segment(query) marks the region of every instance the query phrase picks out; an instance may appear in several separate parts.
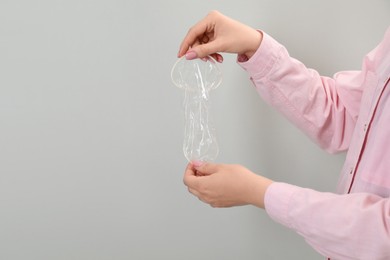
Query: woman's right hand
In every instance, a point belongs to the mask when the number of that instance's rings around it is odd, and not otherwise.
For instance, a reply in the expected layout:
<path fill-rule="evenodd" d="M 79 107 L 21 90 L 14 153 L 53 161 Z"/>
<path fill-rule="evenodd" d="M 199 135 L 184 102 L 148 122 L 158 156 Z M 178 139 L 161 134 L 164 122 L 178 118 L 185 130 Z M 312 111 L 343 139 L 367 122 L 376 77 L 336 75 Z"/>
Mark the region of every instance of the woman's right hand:
<path fill-rule="evenodd" d="M 235 165 L 223 164 L 192 162 L 187 165 L 184 177 L 184 182 L 190 192 L 204 202 L 211 205 L 213 207 L 228 207 L 246 205 L 250 204 L 264 209 L 264 198 L 267 190 L 273 181 L 265 177 L 256 174 L 241 165 Z"/>
<path fill-rule="evenodd" d="M 178 53 L 178 57 L 185 55 L 187 59 L 203 58 L 209 55 L 215 58 L 218 62 L 222 62 L 223 58 L 220 52 L 233 53 L 240 55 L 245 55 L 249 59 L 254 54 L 261 44 L 262 38 L 262 33 L 248 26 L 223 15 L 217 11 L 211 11 L 206 17 L 191 28 L 183 40 Z"/>

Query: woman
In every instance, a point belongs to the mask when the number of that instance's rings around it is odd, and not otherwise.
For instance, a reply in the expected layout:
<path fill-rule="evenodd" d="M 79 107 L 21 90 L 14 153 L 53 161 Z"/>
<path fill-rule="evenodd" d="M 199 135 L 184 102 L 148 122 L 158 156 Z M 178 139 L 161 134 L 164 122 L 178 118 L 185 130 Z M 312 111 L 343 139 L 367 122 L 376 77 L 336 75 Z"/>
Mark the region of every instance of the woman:
<path fill-rule="evenodd" d="M 219 62 L 223 61 L 222 52 L 238 54 L 237 61 L 248 73 L 260 95 L 283 114 L 323 148 L 330 152 L 348 151 L 339 182 L 338 194 L 321 192 L 284 183 L 276 182 L 254 173 L 240 165 L 231 165 L 193 162 L 188 165 L 185 172 L 184 181 L 190 192 L 213 207 L 226 207 L 251 204 L 265 209 L 271 218 L 301 234 L 312 247 L 325 256 L 337 259 L 390 259 L 390 73 L 390 28 L 386 34 L 382 42 L 365 57 L 361 70 L 340 72 L 331 78 L 321 76 L 317 71 L 307 68 L 299 61 L 289 56 L 287 50 L 270 36 L 229 18 L 214 10 L 189 30 L 180 47 L 178 57 L 184 56 L 188 59 L 203 58 L 210 54 Z"/>

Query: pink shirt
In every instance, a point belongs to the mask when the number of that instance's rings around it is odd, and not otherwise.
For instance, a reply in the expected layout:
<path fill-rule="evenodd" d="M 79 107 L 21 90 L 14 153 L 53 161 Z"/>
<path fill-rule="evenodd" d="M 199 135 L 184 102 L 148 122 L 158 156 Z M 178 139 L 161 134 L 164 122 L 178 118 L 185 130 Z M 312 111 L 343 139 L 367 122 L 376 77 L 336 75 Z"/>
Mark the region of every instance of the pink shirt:
<path fill-rule="evenodd" d="M 266 211 L 272 219 L 294 230 L 305 238 L 310 245 L 320 253 L 333 259 L 390 259 L 390 82 L 390 27 L 382 42 L 364 58 L 361 71 L 346 71 L 337 73 L 333 78 L 320 76 L 317 71 L 307 68 L 300 62 L 290 57 L 285 48 L 265 33 L 261 46 L 257 52 L 251 59 L 246 61 L 238 57 L 239 64 L 248 72 L 259 94 L 270 104 L 276 108 L 319 145 L 331 153 L 348 150 L 346 160 L 342 170 L 338 188 L 338 194 L 321 192 L 278 182 L 273 183 L 266 192 L 265 201 Z"/>

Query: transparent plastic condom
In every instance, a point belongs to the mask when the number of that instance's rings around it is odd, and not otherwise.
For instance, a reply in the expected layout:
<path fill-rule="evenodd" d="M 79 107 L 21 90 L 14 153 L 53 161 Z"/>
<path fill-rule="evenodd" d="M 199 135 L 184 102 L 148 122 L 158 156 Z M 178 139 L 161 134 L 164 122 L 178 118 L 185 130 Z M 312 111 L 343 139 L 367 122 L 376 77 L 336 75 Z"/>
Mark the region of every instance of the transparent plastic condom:
<path fill-rule="evenodd" d="M 204 59 L 200 59 L 188 60 L 184 57 L 180 58 L 174 65 L 171 72 L 172 81 L 178 87 L 184 90 L 184 111 L 185 123 L 183 149 L 184 154 L 188 161 L 214 161 L 218 155 L 219 149 L 213 124 L 210 113 L 210 91 L 218 87 L 222 80 L 222 74 L 215 60 L 210 56 Z"/>

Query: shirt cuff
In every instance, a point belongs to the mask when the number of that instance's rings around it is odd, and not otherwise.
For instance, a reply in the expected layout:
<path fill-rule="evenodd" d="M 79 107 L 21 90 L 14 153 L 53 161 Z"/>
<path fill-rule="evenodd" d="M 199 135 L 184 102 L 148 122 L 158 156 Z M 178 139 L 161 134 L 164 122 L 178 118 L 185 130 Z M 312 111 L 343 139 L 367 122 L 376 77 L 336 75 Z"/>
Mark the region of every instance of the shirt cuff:
<path fill-rule="evenodd" d="M 300 188 L 297 186 L 279 182 L 273 182 L 267 189 L 264 200 L 265 208 L 268 215 L 275 221 L 287 227 L 292 228 L 291 218 L 289 216 L 290 201 L 293 196 Z"/>

